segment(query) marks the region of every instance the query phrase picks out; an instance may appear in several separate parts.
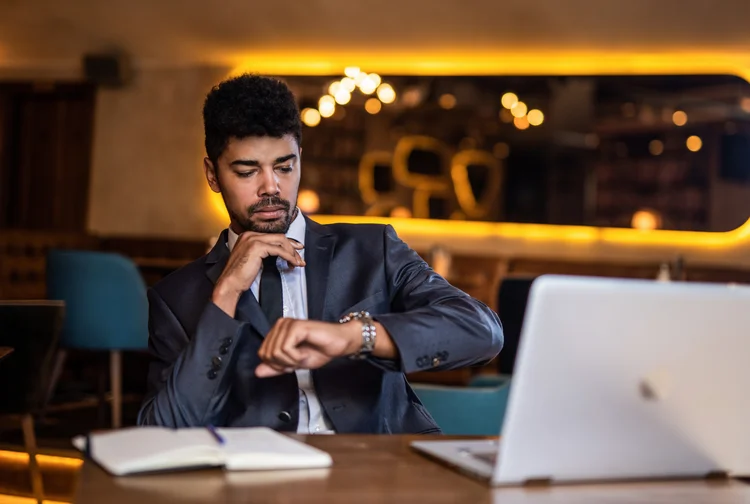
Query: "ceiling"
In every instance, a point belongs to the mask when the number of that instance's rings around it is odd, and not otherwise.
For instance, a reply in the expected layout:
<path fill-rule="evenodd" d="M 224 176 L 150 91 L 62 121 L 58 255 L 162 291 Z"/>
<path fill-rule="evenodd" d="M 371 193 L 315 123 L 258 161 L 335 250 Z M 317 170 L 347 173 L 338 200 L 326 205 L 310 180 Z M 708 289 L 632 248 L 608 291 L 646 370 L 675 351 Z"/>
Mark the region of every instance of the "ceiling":
<path fill-rule="evenodd" d="M 83 53 L 119 50 L 129 54 L 137 64 L 159 66 L 201 64 L 236 66 L 254 61 L 279 66 L 291 61 L 316 73 L 345 62 L 365 61 L 384 66 L 399 60 L 406 71 L 421 63 L 446 72 L 465 59 L 484 57 L 489 61 L 510 60 L 532 54 L 553 58 L 560 55 L 682 53 L 701 53 L 708 62 L 717 54 L 736 54 L 750 64 L 750 0 L 624 0 L 379 0 L 371 2 L 352 0 L 228 0 L 221 2 L 194 0 L 0 0 L 0 68 L 78 67 Z"/>

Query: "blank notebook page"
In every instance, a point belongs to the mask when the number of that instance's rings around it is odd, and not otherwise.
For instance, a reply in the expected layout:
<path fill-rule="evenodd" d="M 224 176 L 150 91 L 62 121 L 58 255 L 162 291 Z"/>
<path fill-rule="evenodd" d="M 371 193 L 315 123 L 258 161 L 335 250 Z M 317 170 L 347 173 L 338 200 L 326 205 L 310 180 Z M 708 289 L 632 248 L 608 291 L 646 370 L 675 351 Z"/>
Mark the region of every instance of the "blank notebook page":
<path fill-rule="evenodd" d="M 113 474 L 119 475 L 135 472 L 204 465 L 222 465 L 224 457 L 222 448 L 205 429 L 188 429 L 174 430 L 157 427 L 134 427 L 111 432 L 91 435 L 91 456 Z M 78 440 L 77 446 L 82 443 Z"/>
<path fill-rule="evenodd" d="M 231 428 L 217 429 L 225 440 L 224 448 L 226 456 L 225 461 L 226 468 L 230 470 L 262 470 L 329 467 L 332 463 L 332 459 L 328 453 L 295 440 L 268 428 L 235 429 Z"/>

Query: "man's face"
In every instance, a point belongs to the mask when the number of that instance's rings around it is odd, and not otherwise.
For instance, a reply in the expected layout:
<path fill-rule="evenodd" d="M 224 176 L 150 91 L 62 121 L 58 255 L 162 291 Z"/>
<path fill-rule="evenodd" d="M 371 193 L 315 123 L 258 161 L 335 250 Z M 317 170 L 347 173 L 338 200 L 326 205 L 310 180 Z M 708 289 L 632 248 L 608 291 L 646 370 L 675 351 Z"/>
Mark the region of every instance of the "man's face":
<path fill-rule="evenodd" d="M 296 213 L 297 196 L 301 173 L 300 164 L 301 151 L 295 139 L 291 134 L 280 138 L 264 137 L 231 138 L 215 166 L 206 158 L 203 163 L 211 190 L 221 194 L 230 217 L 232 230 L 239 234 L 246 231 L 269 233 L 286 233 Z"/>

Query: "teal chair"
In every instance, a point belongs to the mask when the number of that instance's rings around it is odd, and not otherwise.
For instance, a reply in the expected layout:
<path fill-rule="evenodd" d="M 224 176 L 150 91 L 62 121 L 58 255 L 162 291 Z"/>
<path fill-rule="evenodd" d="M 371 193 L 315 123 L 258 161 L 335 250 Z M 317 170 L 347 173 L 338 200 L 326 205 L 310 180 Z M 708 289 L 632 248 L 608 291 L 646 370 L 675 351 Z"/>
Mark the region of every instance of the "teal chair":
<path fill-rule="evenodd" d="M 65 301 L 66 314 L 60 338 L 60 347 L 53 372 L 53 382 L 48 397 L 52 392 L 63 366 L 67 349 L 105 351 L 110 353 L 110 383 L 112 395 L 112 428 L 121 427 L 122 383 L 122 371 L 121 350 L 146 350 L 148 343 L 148 305 L 145 283 L 136 265 L 129 259 L 118 254 L 88 251 L 64 250 L 53 250 L 48 253 L 46 274 L 48 299 Z"/>
<path fill-rule="evenodd" d="M 498 380 L 489 386 L 484 386 L 480 383 L 466 387 L 443 386 L 423 384 L 411 384 L 413 389 L 425 407 L 433 417 L 444 433 L 450 435 L 474 435 L 495 436 L 500 434 L 507 404 L 510 385 L 509 376 L 502 381 Z"/>
<path fill-rule="evenodd" d="M 469 387 L 496 387 L 510 385 L 511 375 L 505 374 L 479 374 L 471 378 L 469 382 Z"/>

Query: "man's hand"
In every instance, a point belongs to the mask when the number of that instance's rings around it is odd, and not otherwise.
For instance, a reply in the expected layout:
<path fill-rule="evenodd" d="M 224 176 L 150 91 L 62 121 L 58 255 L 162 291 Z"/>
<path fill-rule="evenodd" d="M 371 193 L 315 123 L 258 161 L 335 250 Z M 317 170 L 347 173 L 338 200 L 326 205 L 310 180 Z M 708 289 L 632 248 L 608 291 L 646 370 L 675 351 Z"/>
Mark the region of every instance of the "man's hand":
<path fill-rule="evenodd" d="M 256 377 L 270 377 L 292 372 L 296 369 L 315 369 L 323 366 L 334 358 L 353 354 L 358 351 L 362 343 L 362 323 L 352 322 L 344 324 L 286 318 L 278 320 L 266 337 L 258 353 L 263 362 L 256 368 Z"/>
<path fill-rule="evenodd" d="M 256 367 L 256 376 L 263 378 L 293 372 L 297 369 L 315 369 L 321 367 L 337 357 L 347 356 L 356 353 L 362 347 L 362 322 L 354 320 L 344 324 L 283 318 L 278 320 L 266 337 L 258 353 L 263 362 Z M 375 321 L 376 339 L 372 355 L 383 359 L 398 359 L 399 352 L 388 332 L 379 322 Z"/>
<path fill-rule="evenodd" d="M 233 318 L 238 300 L 242 293 L 250 288 L 261 268 L 263 259 L 269 256 L 277 256 L 285 259 L 291 267 L 300 266 L 306 266 L 298 251 L 305 247 L 299 243 L 281 234 L 273 234 L 250 232 L 244 232 L 239 237 L 232 251 L 225 267 L 215 286 L 211 301 Z"/>

